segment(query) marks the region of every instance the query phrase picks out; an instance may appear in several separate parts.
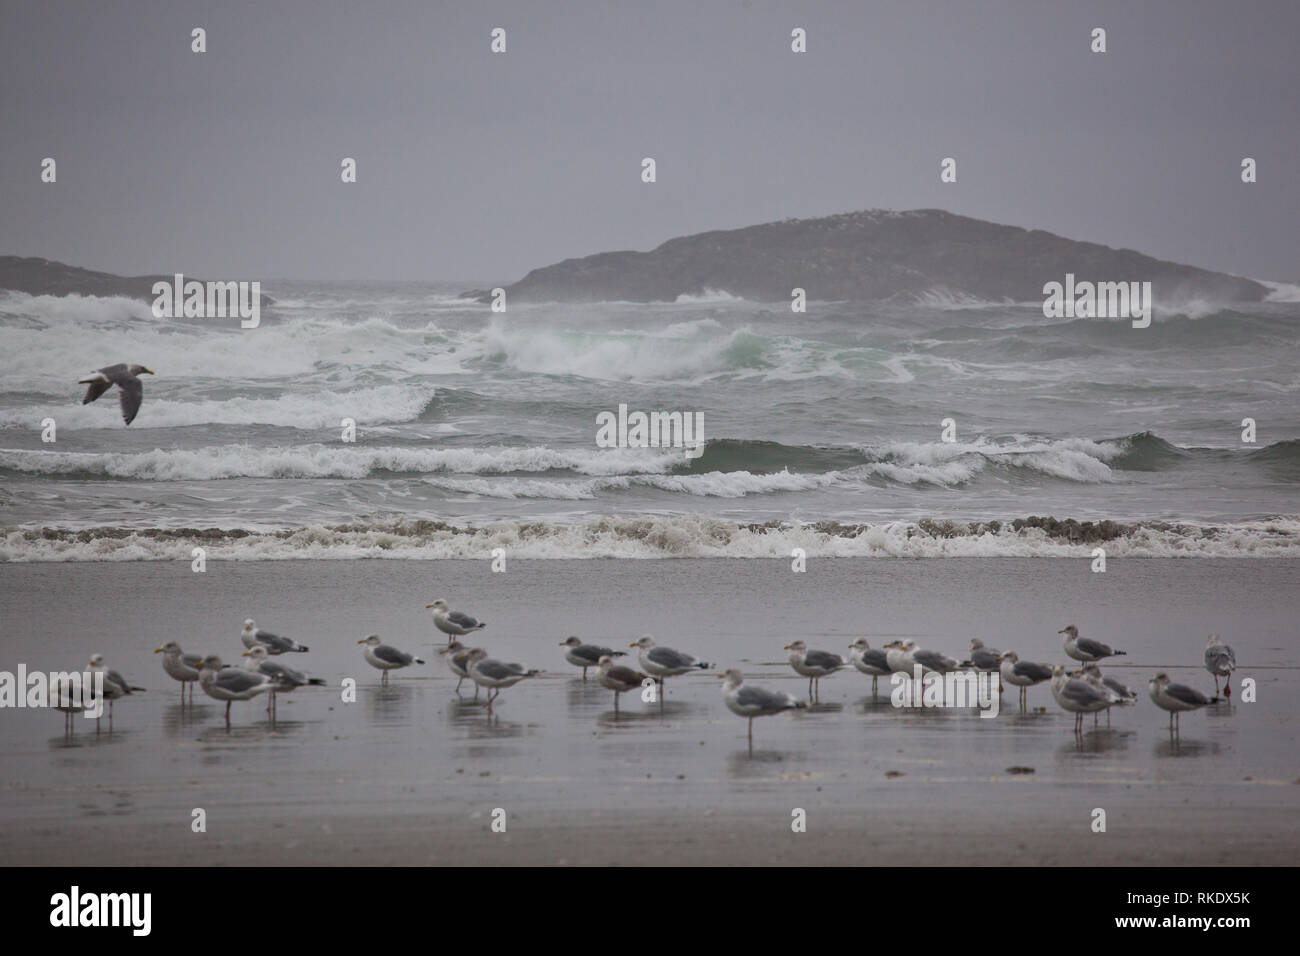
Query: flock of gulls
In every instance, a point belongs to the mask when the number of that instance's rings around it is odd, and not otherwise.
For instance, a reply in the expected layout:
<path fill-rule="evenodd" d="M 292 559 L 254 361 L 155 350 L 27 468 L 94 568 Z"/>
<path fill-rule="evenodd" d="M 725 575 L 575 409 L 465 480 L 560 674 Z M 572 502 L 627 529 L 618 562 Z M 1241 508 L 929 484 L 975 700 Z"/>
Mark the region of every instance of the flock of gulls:
<path fill-rule="evenodd" d="M 725 706 L 748 721 L 748 741 L 753 750 L 753 719 L 807 707 L 818 699 L 821 680 L 849 666 L 872 678 L 873 697 L 880 677 L 948 674 L 959 671 L 998 673 L 1000 693 L 1006 683 L 1018 688 L 1020 711 L 1026 710 L 1028 689 L 1046 681 L 1059 707 L 1075 715 L 1074 733 L 1081 734 L 1085 714 L 1099 715 L 1113 707 L 1135 704 L 1138 694 L 1114 678 L 1103 674 L 1098 662 L 1127 653 L 1081 635 L 1072 624 L 1061 630 L 1064 654 L 1083 665 L 1074 671 L 1020 659 L 1015 651 L 1002 652 L 972 638 L 968 656 L 962 660 L 918 646 L 910 639 L 893 640 L 874 649 L 864 637 L 850 643 L 848 659 L 797 640 L 785 646 L 791 668 L 809 681 L 807 702 L 789 693 L 747 683 L 740 668 L 719 672 Z M 249 618 L 242 628 L 244 666 L 225 665 L 219 655 L 186 653 L 175 640 L 159 648 L 165 673 L 181 683 L 182 704 L 196 683 L 211 698 L 226 703 L 225 720 L 230 725 L 230 704 L 267 694 L 267 712 L 274 717 L 276 696 L 304 686 L 323 686 L 326 682 L 272 659 L 286 654 L 309 652 L 308 646 L 261 629 Z M 628 652 L 586 643 L 574 635 L 561 642 L 566 662 L 582 669 L 583 680 L 594 667 L 600 684 L 613 692 L 616 716 L 622 693 L 654 687 L 662 711 L 666 679 L 713 667 L 690 654 L 657 644 L 649 634 L 630 643 L 640 669 L 615 662 Z M 435 627 L 449 638 L 437 651 L 457 680 L 457 696 L 465 679 L 485 690 L 488 713 L 501 691 L 541 672 L 491 657 L 483 647 L 468 647 L 458 639 L 485 629 L 486 623 L 452 609 L 441 598 L 428 605 Z M 1148 681 L 1149 698 L 1170 715 L 1170 733 L 1177 734 L 1179 715 L 1219 702 L 1219 679 L 1224 678 L 1224 697 L 1231 695 L 1229 680 L 1236 667 L 1234 651 L 1213 633 L 1204 651 L 1204 667 L 1216 679 L 1213 698 L 1190 686 L 1172 682 L 1164 671 Z M 391 671 L 426 663 L 420 657 L 383 643 L 373 634 L 359 640 L 364 660 L 382 673 L 381 683 L 387 683 Z M 88 669 L 104 673 L 104 692 L 111 727 L 113 701 L 143 690 L 104 665 L 103 655 L 94 654 Z M 63 699 L 55 704 L 69 716 L 85 708 Z"/>

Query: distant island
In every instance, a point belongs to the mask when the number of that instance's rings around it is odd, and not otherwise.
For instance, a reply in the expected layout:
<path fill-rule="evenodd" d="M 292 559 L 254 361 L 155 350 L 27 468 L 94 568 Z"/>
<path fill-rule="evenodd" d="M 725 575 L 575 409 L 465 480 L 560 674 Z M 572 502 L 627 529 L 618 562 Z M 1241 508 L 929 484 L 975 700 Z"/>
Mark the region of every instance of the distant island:
<path fill-rule="evenodd" d="M 567 260 L 532 271 L 506 289 L 507 301 L 615 301 L 654 302 L 721 292 L 757 301 L 789 301 L 793 287 L 803 288 L 810 300 L 914 300 L 933 294 L 997 302 L 1042 300 L 1044 284 L 1072 274 L 1081 280 L 1115 282 L 1150 281 L 1156 301 L 1260 301 L 1271 291 L 1256 281 L 1156 259 L 1134 251 L 1072 240 L 1043 231 L 1003 225 L 932 209 L 905 211 L 871 210 L 810 219 L 794 219 L 671 239 L 650 252 L 618 251 Z M 466 298 L 489 302 L 489 290 L 464 292 Z"/>
<path fill-rule="evenodd" d="M 35 296 L 58 296 L 77 295 L 103 297 L 122 297 L 150 301 L 154 301 L 153 287 L 156 282 L 173 283 L 174 275 L 154 275 L 127 277 L 82 268 L 39 257 L 0 256 L 0 290 L 16 291 Z M 261 294 L 261 308 L 267 308 L 275 302 L 269 295 Z"/>

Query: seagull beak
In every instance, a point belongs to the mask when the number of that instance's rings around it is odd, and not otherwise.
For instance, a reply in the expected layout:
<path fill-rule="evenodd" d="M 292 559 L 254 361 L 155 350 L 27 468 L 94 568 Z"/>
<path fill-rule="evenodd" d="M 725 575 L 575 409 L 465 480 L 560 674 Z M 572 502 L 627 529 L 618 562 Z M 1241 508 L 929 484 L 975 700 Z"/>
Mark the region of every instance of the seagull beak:
<path fill-rule="evenodd" d="M 1058 634 L 1061 634 L 1066 633 L 1066 629 L 1062 629 L 1058 631 Z"/>
<path fill-rule="evenodd" d="M 784 646 L 783 649 L 789 650 L 790 649 L 792 645 L 788 644 Z"/>
<path fill-rule="evenodd" d="M 143 369 L 143 373 L 152 375 L 155 374 L 153 371 L 148 369 Z"/>
<path fill-rule="evenodd" d="M 155 649 L 154 653 L 159 653 L 164 652 L 164 649 L 160 647 Z"/>
<path fill-rule="evenodd" d="M 251 656 L 251 652 L 250 651 L 246 651 L 241 654 L 241 656 L 246 657 Z"/>
<path fill-rule="evenodd" d="M 720 673 L 715 675 L 716 678 L 723 679 L 727 676 L 725 673 Z"/>
<path fill-rule="evenodd" d="M 638 646 L 638 644 L 634 642 L 630 644 L 629 643 L 629 648 L 634 648 Z"/>
<path fill-rule="evenodd" d="M 361 639 L 357 641 L 358 644 L 362 644 L 366 643 L 366 639 Z"/>
<path fill-rule="evenodd" d="M 431 609 L 435 605 L 431 604 L 426 604 L 425 607 L 427 609 Z"/>

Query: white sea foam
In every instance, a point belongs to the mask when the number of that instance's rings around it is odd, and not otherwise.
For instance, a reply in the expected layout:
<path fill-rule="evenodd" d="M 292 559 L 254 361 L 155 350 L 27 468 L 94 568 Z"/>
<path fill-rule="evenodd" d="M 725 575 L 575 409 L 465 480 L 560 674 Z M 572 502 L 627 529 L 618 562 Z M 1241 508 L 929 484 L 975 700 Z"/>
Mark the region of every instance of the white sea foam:
<path fill-rule="evenodd" d="M 189 560 L 192 547 L 202 545 L 211 561 L 380 558 L 421 560 L 485 558 L 495 548 L 505 548 L 516 558 L 559 559 L 724 557 L 787 560 L 793 548 L 803 548 L 809 557 L 922 558 L 969 557 L 1086 558 L 1095 544 L 1070 544 L 1035 528 L 1016 531 L 1006 524 L 998 531 L 952 535 L 927 533 L 915 524 L 901 521 L 826 530 L 816 525 L 746 526 L 705 515 L 590 518 L 566 523 L 505 522 L 477 527 L 456 527 L 431 523 L 381 526 L 312 527 L 223 538 L 167 532 L 58 533 L 10 529 L 0 532 L 0 561 L 35 562 Z M 1141 527 L 1104 543 L 1109 556 L 1131 558 L 1175 557 L 1268 558 L 1300 556 L 1300 518 L 1292 516 L 1267 522 L 1248 522 L 1211 528 L 1192 525 Z"/>

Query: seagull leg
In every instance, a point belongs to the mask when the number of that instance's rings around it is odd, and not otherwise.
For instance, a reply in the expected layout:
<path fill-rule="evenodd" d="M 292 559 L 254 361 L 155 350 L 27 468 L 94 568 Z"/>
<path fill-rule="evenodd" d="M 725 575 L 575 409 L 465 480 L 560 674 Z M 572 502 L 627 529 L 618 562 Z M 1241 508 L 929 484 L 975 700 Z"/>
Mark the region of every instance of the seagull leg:
<path fill-rule="evenodd" d="M 225 721 L 228 728 L 230 725 L 230 710 L 232 701 L 228 699 L 225 714 Z"/>
<path fill-rule="evenodd" d="M 620 694 L 615 690 L 615 714 L 617 718 L 619 711 L 619 700 Z"/>
<path fill-rule="evenodd" d="M 582 678 L 585 682 L 587 679 L 587 668 L 585 665 L 583 668 L 583 676 Z"/>

